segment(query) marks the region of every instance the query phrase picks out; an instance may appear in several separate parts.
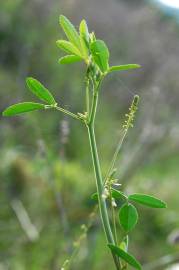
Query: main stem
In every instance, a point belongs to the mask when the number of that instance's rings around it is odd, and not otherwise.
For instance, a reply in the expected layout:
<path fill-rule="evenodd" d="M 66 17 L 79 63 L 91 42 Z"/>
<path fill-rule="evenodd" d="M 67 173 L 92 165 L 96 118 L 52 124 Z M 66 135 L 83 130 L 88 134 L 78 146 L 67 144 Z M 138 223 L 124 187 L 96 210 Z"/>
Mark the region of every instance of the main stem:
<path fill-rule="evenodd" d="M 98 194 L 99 208 L 103 227 L 106 237 L 108 243 L 116 245 L 114 239 L 109 220 L 109 216 L 108 215 L 106 201 L 104 197 L 103 199 L 103 190 L 104 192 L 103 181 L 101 171 L 98 154 L 95 136 L 94 127 L 94 123 L 98 99 L 98 94 L 96 90 L 93 94 L 93 97 L 92 108 L 89 122 L 87 125 L 89 138 L 91 151 L 94 169 L 96 181 L 97 190 Z M 120 266 L 118 258 L 113 254 L 112 253 L 114 261 L 117 270 L 120 270 Z"/>
<path fill-rule="evenodd" d="M 107 210 L 106 203 L 105 199 L 102 196 L 104 190 L 103 188 L 103 184 L 100 167 L 98 155 L 95 138 L 94 129 L 92 126 L 88 126 L 88 131 L 90 143 L 91 151 L 93 162 L 94 169 L 96 181 L 97 190 L 99 198 L 99 207 L 102 220 L 102 222 L 106 236 L 107 239 L 109 243 L 114 244 L 113 235 L 110 226 Z"/>

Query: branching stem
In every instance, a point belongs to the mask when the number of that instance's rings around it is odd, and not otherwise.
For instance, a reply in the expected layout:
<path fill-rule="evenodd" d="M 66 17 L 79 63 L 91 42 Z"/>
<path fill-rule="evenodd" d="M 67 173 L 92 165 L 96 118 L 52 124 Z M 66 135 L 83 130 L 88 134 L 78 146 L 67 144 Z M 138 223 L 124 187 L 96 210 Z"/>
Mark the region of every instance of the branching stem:
<path fill-rule="evenodd" d="M 92 157 L 94 170 L 95 173 L 96 183 L 98 195 L 99 206 L 102 223 L 106 237 L 108 243 L 115 244 L 114 238 L 113 235 L 110 224 L 109 219 L 106 202 L 105 198 L 103 198 L 103 190 L 104 192 L 103 181 L 101 171 L 98 154 L 95 135 L 94 128 L 94 123 L 95 119 L 98 100 L 98 91 L 100 83 L 98 85 L 93 93 L 92 107 L 89 121 L 87 125 L 88 132 L 89 138 Z M 121 270 L 118 258 L 113 254 L 112 253 L 116 268 L 117 270 Z"/>
<path fill-rule="evenodd" d="M 103 196 L 104 186 L 104 182 L 102 176 L 99 160 L 94 129 L 94 125 L 97 107 L 98 101 L 98 96 L 99 88 L 101 84 L 103 77 L 102 77 L 100 81 L 96 83 L 97 82 L 93 82 L 93 95 L 90 114 L 88 120 L 86 124 L 88 131 L 90 145 L 93 163 L 94 170 L 95 174 L 97 191 L 98 193 L 99 207 L 101 219 L 103 227 L 106 237 L 108 244 L 116 244 L 116 230 L 115 233 L 115 240 L 114 238 L 109 219 L 106 202 L 105 198 Z M 78 120 L 80 120 L 80 118 L 75 114 L 58 106 L 54 107 L 60 111 Z M 89 113 L 90 108 L 89 107 L 89 80 L 87 81 L 86 90 L 86 100 L 87 112 Z M 115 254 L 112 253 L 113 258 L 116 268 L 116 270 L 121 270 L 120 262 L 118 258 Z M 113 218 L 114 220 L 114 215 L 115 213 L 113 211 Z"/>
<path fill-rule="evenodd" d="M 114 168 L 117 158 L 122 146 L 128 131 L 128 129 L 125 129 L 123 134 L 122 138 L 120 138 L 115 151 L 111 162 L 108 170 L 104 180 L 104 185 L 105 183 L 106 182 L 108 178 L 111 174 Z"/>

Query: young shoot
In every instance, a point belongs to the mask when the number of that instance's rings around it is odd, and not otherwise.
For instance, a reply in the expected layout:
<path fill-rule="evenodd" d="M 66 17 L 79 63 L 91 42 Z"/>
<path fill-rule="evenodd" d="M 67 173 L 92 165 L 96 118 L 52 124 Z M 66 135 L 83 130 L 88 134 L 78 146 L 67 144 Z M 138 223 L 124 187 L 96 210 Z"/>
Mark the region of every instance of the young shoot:
<path fill-rule="evenodd" d="M 84 112 L 72 112 L 65 109 L 62 106 L 45 86 L 36 79 L 30 77 L 26 79 L 27 87 L 41 102 L 24 102 L 12 105 L 3 111 L 3 116 L 13 116 L 39 110 L 53 110 L 61 112 L 74 119 L 79 121 L 87 128 L 95 177 L 96 187 L 96 194 L 93 194 L 93 199 L 97 200 L 99 207 L 99 213 L 106 240 L 106 245 L 111 252 L 114 263 L 115 269 L 119 270 L 126 269 L 129 265 L 136 269 L 141 269 L 141 265 L 134 256 L 128 252 L 128 247 L 129 241 L 128 234 L 133 230 L 137 223 L 138 219 L 138 214 L 137 205 L 140 204 L 148 207 L 157 208 L 165 208 L 166 204 L 162 201 L 152 196 L 145 194 L 138 194 L 138 193 L 127 195 L 121 191 L 114 188 L 116 183 L 118 183 L 114 177 L 115 172 L 114 167 L 119 151 L 129 128 L 132 127 L 137 109 L 139 100 L 139 96 L 135 95 L 124 124 L 124 133 L 117 146 L 106 178 L 102 176 L 96 141 L 95 130 L 95 123 L 99 98 L 101 93 L 101 84 L 105 76 L 113 72 L 127 71 L 133 69 L 140 68 L 139 64 L 127 64 L 114 66 L 110 66 L 110 55 L 109 50 L 104 41 L 97 38 L 94 32 L 89 32 L 87 24 L 85 20 L 80 21 L 79 29 L 76 29 L 72 23 L 62 14 L 59 18 L 59 23 L 66 37 L 64 40 L 57 40 L 56 45 L 64 54 L 58 61 L 60 65 L 66 65 L 80 62 L 84 62 L 86 69 L 85 77 L 86 87 L 86 96 L 84 102 L 86 108 Z M 120 224 L 122 233 L 125 235 L 122 241 L 118 241 L 116 226 L 117 221 Z M 67 259 L 61 269 L 66 269 L 70 265 Z M 112 211 L 112 222 L 110 219 L 110 211 Z M 106 204 L 108 200 L 111 204 Z M 120 204 L 117 203 L 120 199 Z"/>

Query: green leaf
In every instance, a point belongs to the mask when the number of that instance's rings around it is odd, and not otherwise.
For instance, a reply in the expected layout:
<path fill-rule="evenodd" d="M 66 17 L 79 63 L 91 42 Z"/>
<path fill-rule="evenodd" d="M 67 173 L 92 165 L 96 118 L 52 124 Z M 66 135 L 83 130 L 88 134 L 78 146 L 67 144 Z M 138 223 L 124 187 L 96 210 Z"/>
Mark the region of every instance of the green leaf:
<path fill-rule="evenodd" d="M 89 34 L 87 25 L 85 20 L 82 20 L 79 27 L 80 36 L 80 40 L 82 51 L 83 54 L 85 59 L 89 58 L 88 57 L 89 45 Z"/>
<path fill-rule="evenodd" d="M 46 88 L 37 80 L 31 77 L 29 77 L 26 79 L 26 83 L 31 92 L 34 94 L 40 99 L 51 105 L 55 105 L 56 103 L 56 102 L 54 98 L 47 88 Z"/>
<path fill-rule="evenodd" d="M 79 50 L 70 42 L 65 40 L 57 40 L 56 43 L 58 47 L 67 53 L 73 54 L 79 56 L 81 56 L 81 54 Z"/>
<path fill-rule="evenodd" d="M 143 194 L 139 194 L 135 193 L 137 194 L 133 194 L 129 196 L 129 199 L 133 201 L 141 204 L 147 206 L 154 208 L 166 208 L 167 206 L 165 202 L 155 197 L 149 195 Z"/>
<path fill-rule="evenodd" d="M 114 254 L 115 254 L 122 259 L 127 263 L 134 267 L 135 268 L 139 270 L 141 270 L 142 269 L 141 264 L 133 257 L 135 256 L 133 256 L 127 252 L 126 252 L 118 247 L 114 245 L 110 244 L 108 244 L 108 246 Z"/>
<path fill-rule="evenodd" d="M 89 45 L 89 35 L 88 28 L 87 24 L 85 20 L 82 20 L 79 27 L 80 36 L 85 40 L 87 46 L 88 43 Z"/>
<path fill-rule="evenodd" d="M 61 64 L 69 64 L 81 61 L 83 59 L 81 57 L 74 55 L 68 55 L 66 56 L 65 56 L 61 58 L 60 58 L 58 62 Z"/>
<path fill-rule="evenodd" d="M 91 195 L 91 199 L 95 201 L 98 201 L 98 193 L 96 193 L 98 192 L 94 193 Z"/>
<path fill-rule="evenodd" d="M 124 204 L 121 208 L 119 212 L 119 219 L 121 226 L 124 230 L 124 231 L 128 232 L 132 230 L 135 226 L 138 220 L 138 214 L 136 208 L 131 204 Z"/>
<path fill-rule="evenodd" d="M 121 191 L 117 190 L 113 188 L 112 189 L 112 197 L 115 199 L 122 199 L 126 200 L 127 198 L 127 196 Z"/>
<path fill-rule="evenodd" d="M 106 72 L 107 71 L 109 67 L 108 63 L 109 59 L 109 52 L 107 47 L 105 43 L 101 40 L 96 40 L 90 44 L 90 48 L 93 58 L 94 61 L 102 72 Z"/>
<path fill-rule="evenodd" d="M 17 115 L 19 114 L 28 112 L 42 109 L 45 109 L 45 105 L 43 104 L 31 102 L 22 102 L 24 103 L 20 103 L 12 105 L 3 111 L 3 116 L 12 116 Z"/>
<path fill-rule="evenodd" d="M 76 46 L 79 50 L 81 49 L 79 36 L 77 31 L 76 30 L 74 26 L 65 16 L 61 15 L 60 16 L 59 21 L 61 26 L 70 42 Z"/>
<path fill-rule="evenodd" d="M 108 70 L 108 72 L 118 71 L 122 71 L 132 69 L 140 68 L 141 66 L 137 64 L 124 64 L 126 65 L 111 66 Z"/>

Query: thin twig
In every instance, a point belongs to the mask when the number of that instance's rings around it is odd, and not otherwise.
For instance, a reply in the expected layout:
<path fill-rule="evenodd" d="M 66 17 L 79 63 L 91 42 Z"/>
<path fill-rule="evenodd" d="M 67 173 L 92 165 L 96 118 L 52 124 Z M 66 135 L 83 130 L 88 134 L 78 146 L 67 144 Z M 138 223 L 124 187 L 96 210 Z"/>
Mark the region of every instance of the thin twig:
<path fill-rule="evenodd" d="M 75 247 L 69 259 L 65 260 L 65 261 L 62 267 L 61 266 L 61 270 L 67 270 L 71 268 L 72 263 L 76 256 L 78 252 L 82 242 L 85 239 L 88 232 L 92 226 L 94 222 L 94 218 L 95 219 L 98 207 L 97 204 L 94 208 L 94 210 L 90 213 L 89 217 L 89 221 L 88 221 L 87 225 L 83 225 L 80 227 L 84 230 L 83 231 L 75 242 Z"/>
<path fill-rule="evenodd" d="M 56 106 L 55 109 L 57 109 L 57 110 L 62 112 L 74 118 L 75 119 L 79 120 L 79 117 L 75 114 L 58 106 Z"/>

